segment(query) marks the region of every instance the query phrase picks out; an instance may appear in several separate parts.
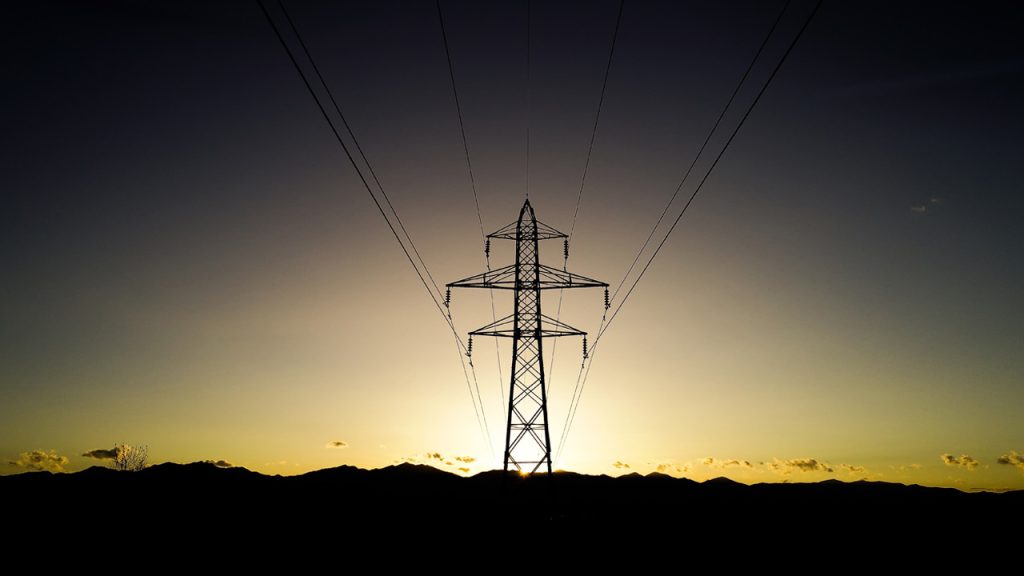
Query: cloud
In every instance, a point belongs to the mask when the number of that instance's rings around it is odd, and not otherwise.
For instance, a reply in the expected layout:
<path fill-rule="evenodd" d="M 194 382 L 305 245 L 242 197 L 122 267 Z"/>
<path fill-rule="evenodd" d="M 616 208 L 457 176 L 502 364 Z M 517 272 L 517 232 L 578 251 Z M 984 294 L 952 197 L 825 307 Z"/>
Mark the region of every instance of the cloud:
<path fill-rule="evenodd" d="M 470 470 L 470 468 L 466 467 L 459 467 L 458 470 L 464 473 L 468 473 Z"/>
<path fill-rule="evenodd" d="M 96 449 L 85 452 L 80 456 L 101 460 L 111 460 L 117 458 L 120 452 L 120 447 L 116 446 L 110 449 Z"/>
<path fill-rule="evenodd" d="M 347 442 L 339 440 L 334 440 L 327 443 L 326 446 L 327 448 L 342 449 L 346 448 L 350 445 Z"/>
<path fill-rule="evenodd" d="M 616 461 L 613 465 L 616 469 L 624 469 L 622 468 L 628 469 L 630 468 L 630 464 L 624 463 L 620 461 Z"/>
<path fill-rule="evenodd" d="M 738 467 L 753 468 L 753 465 L 747 460 L 730 459 L 728 460 L 717 460 L 712 457 L 706 457 L 700 461 L 704 466 L 718 468 L 726 468 L 735 466 Z"/>
<path fill-rule="evenodd" d="M 1020 454 L 1015 451 L 1011 451 L 1008 453 L 1000 456 L 997 460 L 998 463 L 1004 465 L 1012 465 L 1024 472 L 1024 454 Z"/>
<path fill-rule="evenodd" d="M 749 461 L 745 460 L 741 460 L 731 459 L 732 460 L 725 461 L 721 463 L 721 467 L 725 468 L 732 466 L 736 466 L 748 468 L 753 468 L 753 465 Z"/>
<path fill-rule="evenodd" d="M 11 460 L 7 463 L 18 467 L 41 471 L 60 472 L 64 471 L 63 466 L 69 462 L 69 458 L 57 454 L 54 449 L 48 451 L 40 450 L 34 450 L 30 452 L 22 452 L 17 460 Z"/>
<path fill-rule="evenodd" d="M 948 466 L 959 467 L 972 471 L 978 467 L 980 463 L 974 458 L 968 455 L 960 455 L 959 457 L 949 454 L 942 454 L 940 457 L 943 462 Z"/>
<path fill-rule="evenodd" d="M 231 463 L 221 459 L 222 460 L 208 460 L 204 461 L 204 463 L 213 465 L 219 468 L 231 468 L 235 466 Z"/>
<path fill-rule="evenodd" d="M 799 458 L 795 459 L 783 460 L 774 459 L 774 461 L 769 463 L 770 467 L 777 472 L 784 474 L 789 474 L 795 470 L 803 472 L 811 472 L 815 471 L 833 473 L 835 469 L 826 463 L 817 460 L 813 458 Z"/>
<path fill-rule="evenodd" d="M 476 461 L 476 457 L 466 456 L 455 456 L 454 460 L 468 464 Z"/>
<path fill-rule="evenodd" d="M 689 465 L 682 465 L 682 466 L 670 463 L 662 463 L 657 465 L 655 469 L 657 473 L 661 473 L 668 474 L 674 472 L 678 474 L 681 474 L 689 471 Z"/>
<path fill-rule="evenodd" d="M 857 474 L 865 472 L 865 468 L 863 466 L 859 466 L 848 464 L 839 464 L 837 467 L 851 474 Z"/>
<path fill-rule="evenodd" d="M 427 459 L 435 459 L 441 461 L 445 460 L 444 459 L 444 458 L 440 453 L 436 452 L 429 452 L 425 455 Z"/>
<path fill-rule="evenodd" d="M 924 213 L 937 210 L 946 203 L 946 197 L 933 195 L 927 198 L 927 200 L 910 206 L 910 211 L 917 213 Z"/>

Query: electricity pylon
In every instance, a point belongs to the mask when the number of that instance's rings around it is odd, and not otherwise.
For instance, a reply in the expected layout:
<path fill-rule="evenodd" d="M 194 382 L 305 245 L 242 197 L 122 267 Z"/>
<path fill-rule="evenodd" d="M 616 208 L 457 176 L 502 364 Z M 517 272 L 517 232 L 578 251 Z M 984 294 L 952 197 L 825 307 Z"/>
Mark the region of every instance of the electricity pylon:
<path fill-rule="evenodd" d="M 544 465 L 549 475 L 552 469 L 551 448 L 543 355 L 543 341 L 546 337 L 583 336 L 583 351 L 586 358 L 586 333 L 541 313 L 541 290 L 599 287 L 605 288 L 605 306 L 608 302 L 606 283 L 544 265 L 539 262 L 539 241 L 562 238 L 565 243 L 564 256 L 568 258 L 568 236 L 538 221 L 528 199 L 522 207 L 518 220 L 487 236 L 485 252 L 489 255 L 491 239 L 515 240 L 516 246 L 515 264 L 489 271 L 447 284 L 446 304 L 450 304 L 450 288 L 479 288 L 514 291 L 514 313 L 469 333 L 471 351 L 472 335 L 512 338 L 512 357 L 504 461 L 504 471 L 512 466 L 521 473 L 535 473 Z"/>

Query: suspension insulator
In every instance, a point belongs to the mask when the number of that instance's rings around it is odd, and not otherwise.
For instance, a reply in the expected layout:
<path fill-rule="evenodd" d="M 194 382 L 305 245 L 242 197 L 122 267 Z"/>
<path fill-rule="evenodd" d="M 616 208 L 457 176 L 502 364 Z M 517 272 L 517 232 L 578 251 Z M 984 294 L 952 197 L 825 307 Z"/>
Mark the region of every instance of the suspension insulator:
<path fill-rule="evenodd" d="M 588 352 L 587 339 L 586 335 L 583 335 L 583 343 L 582 341 L 583 349 L 583 359 L 587 359 L 588 357 Z"/>
<path fill-rule="evenodd" d="M 450 306 L 451 295 L 451 291 L 450 287 L 447 287 L 446 292 L 444 303 L 444 304 L 446 308 Z"/>
<path fill-rule="evenodd" d="M 490 238 L 487 238 L 485 242 L 485 257 L 489 257 L 490 252 L 491 242 Z"/>
<path fill-rule="evenodd" d="M 567 260 L 569 256 L 569 242 L 567 237 L 565 240 L 564 238 L 564 259 Z"/>
<path fill-rule="evenodd" d="M 472 356 L 473 342 L 472 336 L 470 336 L 468 340 L 466 356 L 470 357 Z"/>
<path fill-rule="evenodd" d="M 610 300 L 608 287 L 605 287 L 604 292 L 604 302 L 605 310 L 608 310 L 610 307 Z"/>

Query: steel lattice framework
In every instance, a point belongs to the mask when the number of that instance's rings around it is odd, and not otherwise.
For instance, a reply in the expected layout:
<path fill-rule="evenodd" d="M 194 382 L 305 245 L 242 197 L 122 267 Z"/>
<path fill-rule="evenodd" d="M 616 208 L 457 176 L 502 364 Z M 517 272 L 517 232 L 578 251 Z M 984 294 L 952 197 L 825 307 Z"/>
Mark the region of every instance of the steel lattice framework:
<path fill-rule="evenodd" d="M 514 313 L 471 332 L 470 336 L 492 336 L 512 339 L 512 366 L 508 402 L 504 470 L 508 472 L 510 465 L 520 472 L 533 473 L 545 467 L 548 474 L 552 472 L 551 448 L 543 354 L 544 338 L 567 336 L 586 336 L 584 332 L 542 314 L 541 307 L 541 290 L 598 287 L 608 288 L 608 284 L 583 276 L 543 265 L 539 261 L 539 240 L 560 239 L 567 240 L 567 235 L 538 221 L 528 199 L 522 207 L 518 220 L 488 235 L 488 253 L 490 239 L 506 239 L 516 241 L 515 264 L 479 274 L 447 284 L 447 288 L 482 288 L 514 291 Z"/>

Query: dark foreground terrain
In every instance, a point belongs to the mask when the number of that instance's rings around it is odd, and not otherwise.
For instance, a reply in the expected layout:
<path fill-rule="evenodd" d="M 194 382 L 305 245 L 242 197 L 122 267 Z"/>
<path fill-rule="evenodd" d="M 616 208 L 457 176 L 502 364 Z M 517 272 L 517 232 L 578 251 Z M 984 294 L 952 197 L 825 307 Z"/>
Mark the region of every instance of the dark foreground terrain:
<path fill-rule="evenodd" d="M 205 546 L 217 541 L 248 543 L 248 547 L 370 543 L 396 543 L 412 538 L 427 541 L 466 537 L 491 540 L 500 547 L 501 538 L 523 529 L 540 542 L 557 536 L 587 547 L 610 539 L 689 550 L 750 550 L 752 546 L 778 546 L 791 551 L 811 547 L 850 548 L 868 546 L 876 553 L 925 546 L 931 554 L 956 553 L 966 546 L 990 548 L 995 556 L 1013 550 L 1024 508 L 1024 492 L 966 493 L 957 490 L 865 481 L 744 485 L 722 478 L 701 483 L 657 474 L 614 478 L 566 473 L 525 478 L 490 472 L 464 478 L 426 466 L 405 464 L 371 471 L 345 466 L 290 477 L 268 476 L 240 468 L 222 469 L 208 463 L 156 465 L 138 473 L 118 472 L 98 467 L 72 474 L 28 473 L 0 478 L 6 518 L 18 528 L 16 538 L 102 543 L 147 540 Z"/>

